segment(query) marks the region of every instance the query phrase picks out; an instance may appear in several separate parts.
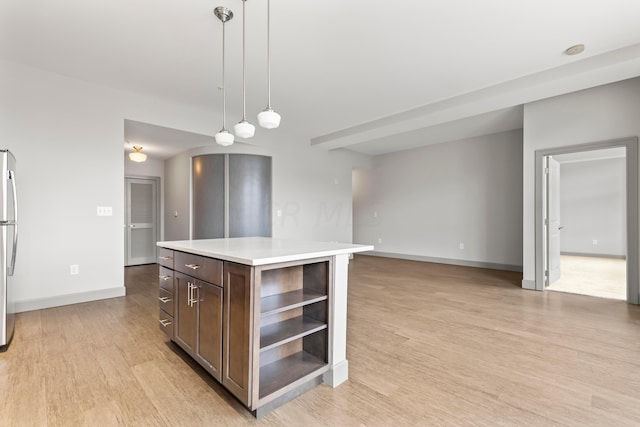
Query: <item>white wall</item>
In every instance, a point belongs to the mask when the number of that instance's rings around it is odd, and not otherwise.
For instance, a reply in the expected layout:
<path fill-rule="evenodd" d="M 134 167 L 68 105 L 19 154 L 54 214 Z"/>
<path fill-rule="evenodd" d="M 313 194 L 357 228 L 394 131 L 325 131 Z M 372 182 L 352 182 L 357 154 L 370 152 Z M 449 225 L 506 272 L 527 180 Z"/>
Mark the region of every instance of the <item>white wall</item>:
<path fill-rule="evenodd" d="M 376 157 L 373 169 L 357 171 L 354 175 L 354 241 L 375 245 L 376 251 L 422 259 L 473 265 L 484 265 L 518 270 L 521 264 L 522 250 L 521 229 L 522 131 L 512 131 L 430 146 Z M 459 249 L 460 243 L 464 243 L 464 250 Z"/>
<path fill-rule="evenodd" d="M 625 158 L 613 158 L 596 160 L 562 163 L 560 169 L 560 211 L 561 223 L 564 227 L 561 232 L 561 251 L 565 253 L 622 257 L 626 255 L 626 205 L 625 201 L 626 181 Z"/>
<path fill-rule="evenodd" d="M 166 240 L 187 239 L 189 235 L 190 204 L 189 197 L 191 156 L 213 153 L 246 153 L 272 156 L 273 237 L 281 238 L 347 242 L 352 242 L 352 169 L 371 166 L 371 157 L 344 150 L 327 151 L 310 147 L 309 141 L 298 135 L 280 139 L 278 134 L 258 128 L 254 145 L 236 143 L 230 147 L 221 147 L 214 144 L 186 152 L 167 160 L 165 165 L 166 189 L 165 213 L 166 223 L 165 236 Z M 179 212 L 178 218 L 173 215 L 175 211 Z M 278 210 L 283 214 L 278 216 Z"/>
<path fill-rule="evenodd" d="M 135 162 L 130 160 L 127 154 L 124 155 L 124 170 L 125 176 L 152 177 L 158 177 L 162 178 L 164 175 L 164 160 L 147 158 L 147 160 L 143 162 Z"/>
<path fill-rule="evenodd" d="M 523 199 L 523 287 L 535 289 L 535 151 L 544 148 L 564 147 L 578 144 L 624 138 L 640 134 L 640 80 L 636 78 L 531 103 L 524 106 Z"/>
<path fill-rule="evenodd" d="M 15 280 L 19 311 L 120 295 L 124 294 L 123 264 L 124 250 L 123 222 L 124 208 L 124 120 L 129 119 L 204 134 L 214 134 L 221 119 L 214 113 L 135 94 L 98 86 L 11 62 L 0 61 L 0 135 L 3 147 L 13 150 L 18 160 L 18 189 L 20 193 L 20 241 Z M 274 192 L 280 205 L 290 202 L 298 207 L 295 219 L 274 229 L 275 236 L 302 238 L 309 237 L 349 241 L 351 237 L 350 223 L 336 228 L 332 222 L 314 220 L 320 203 L 350 205 L 351 160 L 366 161 L 366 156 L 323 152 L 309 148 L 309 136 L 294 138 L 278 131 L 271 133 L 272 142 L 256 139 L 256 143 L 284 147 L 274 159 Z M 113 206 L 113 217 L 96 217 L 96 206 Z M 165 175 L 188 182 L 188 173 L 173 174 L 172 163 L 168 162 Z M 80 274 L 72 277 L 68 271 L 71 264 L 80 264 Z M 165 186 L 185 189 L 181 182 L 167 182 Z M 333 185 L 334 177 L 343 178 L 340 185 Z M 167 239 L 183 237 L 168 234 Z M 174 205 L 164 202 L 168 210 Z"/>

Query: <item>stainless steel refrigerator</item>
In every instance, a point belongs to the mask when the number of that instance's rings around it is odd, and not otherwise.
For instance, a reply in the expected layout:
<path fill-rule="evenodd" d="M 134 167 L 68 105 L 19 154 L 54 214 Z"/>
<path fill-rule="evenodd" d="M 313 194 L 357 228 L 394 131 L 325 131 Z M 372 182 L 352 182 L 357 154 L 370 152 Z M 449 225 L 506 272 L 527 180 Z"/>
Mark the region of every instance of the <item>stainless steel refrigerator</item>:
<path fill-rule="evenodd" d="M 14 333 L 15 311 L 13 274 L 15 265 L 18 236 L 18 209 L 16 191 L 16 161 L 12 153 L 7 150 L 0 150 L 0 172 L 1 176 L 0 191 L 0 318 L 0 352 L 7 349 Z"/>

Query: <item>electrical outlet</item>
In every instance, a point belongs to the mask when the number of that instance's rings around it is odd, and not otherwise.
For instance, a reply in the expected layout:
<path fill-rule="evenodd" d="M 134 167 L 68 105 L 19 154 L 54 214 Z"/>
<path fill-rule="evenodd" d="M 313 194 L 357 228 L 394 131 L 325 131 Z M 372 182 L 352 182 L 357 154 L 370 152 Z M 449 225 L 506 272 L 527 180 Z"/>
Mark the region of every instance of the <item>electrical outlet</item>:
<path fill-rule="evenodd" d="M 382 244 L 382 238 L 378 238 L 378 243 L 381 244 Z"/>
<path fill-rule="evenodd" d="M 459 243 L 459 248 L 460 250 L 464 250 L 464 243 Z"/>
<path fill-rule="evenodd" d="M 74 265 L 70 265 L 70 275 L 78 275 L 79 273 L 79 265 L 75 264 Z"/>
<path fill-rule="evenodd" d="M 593 239 L 593 245 L 597 245 L 598 244 L 598 240 L 597 239 Z"/>

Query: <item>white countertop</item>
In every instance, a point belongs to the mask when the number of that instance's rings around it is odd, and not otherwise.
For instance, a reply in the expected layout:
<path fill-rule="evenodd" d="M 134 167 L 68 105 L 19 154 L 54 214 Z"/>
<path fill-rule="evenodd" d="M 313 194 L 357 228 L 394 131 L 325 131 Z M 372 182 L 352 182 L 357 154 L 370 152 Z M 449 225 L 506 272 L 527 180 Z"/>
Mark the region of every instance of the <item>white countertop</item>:
<path fill-rule="evenodd" d="M 209 239 L 156 242 L 161 247 L 196 254 L 252 266 L 264 265 L 292 261 L 359 252 L 369 251 L 375 248 L 370 245 L 357 245 L 353 244 L 291 240 L 262 237 L 247 237 L 243 238 Z"/>

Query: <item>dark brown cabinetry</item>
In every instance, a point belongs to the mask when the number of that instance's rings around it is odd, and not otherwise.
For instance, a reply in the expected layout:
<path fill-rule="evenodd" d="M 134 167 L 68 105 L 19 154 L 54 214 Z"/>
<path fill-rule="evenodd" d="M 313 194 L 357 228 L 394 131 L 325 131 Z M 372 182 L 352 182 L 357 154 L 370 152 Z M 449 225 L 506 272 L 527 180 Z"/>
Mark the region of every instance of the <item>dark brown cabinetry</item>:
<path fill-rule="evenodd" d="M 277 398 L 293 391 L 304 382 L 319 376 L 328 370 L 328 332 L 329 328 L 328 305 L 331 261 L 327 259 L 258 267 L 255 276 L 257 293 L 255 315 L 260 328 L 256 330 L 256 343 L 254 347 L 254 362 L 256 366 L 252 400 L 254 409 L 269 403 Z"/>
<path fill-rule="evenodd" d="M 175 312 L 174 283 L 173 258 L 173 252 L 160 247 L 159 252 L 159 327 L 170 339 L 174 339 L 174 316 Z"/>
<path fill-rule="evenodd" d="M 224 262 L 224 310 L 225 314 L 224 323 L 224 366 L 223 385 L 237 397 L 244 405 L 250 406 L 250 396 L 252 356 L 251 347 L 252 338 L 251 334 L 252 326 L 252 307 L 253 301 L 252 292 L 251 267 L 229 262 Z"/>
<path fill-rule="evenodd" d="M 332 258 L 324 258 L 260 266 L 249 266 L 176 251 L 160 254 L 171 258 L 172 269 L 168 259 L 161 260 L 160 275 L 160 296 L 169 298 L 173 301 L 159 311 L 161 320 L 170 318 L 173 326 L 172 332 L 166 334 L 187 352 L 244 404 L 257 413 L 300 394 L 300 388 L 313 381 L 317 383 L 329 368 L 329 304 L 331 296 Z"/>
<path fill-rule="evenodd" d="M 175 326 L 175 342 L 179 345 L 200 363 L 213 377 L 221 381 L 222 353 L 222 327 L 223 305 L 222 278 L 222 261 L 180 252 L 175 252 L 175 293 L 176 303 Z"/>

